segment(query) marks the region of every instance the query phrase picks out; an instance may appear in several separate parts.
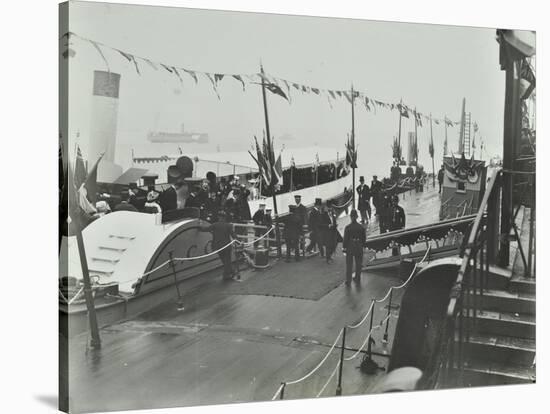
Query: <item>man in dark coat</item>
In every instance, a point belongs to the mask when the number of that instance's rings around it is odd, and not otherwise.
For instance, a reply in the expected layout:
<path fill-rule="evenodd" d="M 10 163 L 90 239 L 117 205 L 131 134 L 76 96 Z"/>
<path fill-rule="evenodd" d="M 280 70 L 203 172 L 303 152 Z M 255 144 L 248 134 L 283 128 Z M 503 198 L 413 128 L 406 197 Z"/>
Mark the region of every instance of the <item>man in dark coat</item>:
<path fill-rule="evenodd" d="M 321 229 L 321 236 L 325 250 L 326 256 L 326 260 L 327 264 L 333 263 L 332 256 L 336 248 L 338 242 L 338 238 L 339 234 L 337 228 L 337 218 L 332 208 L 332 204 L 330 200 L 329 200 L 326 207 L 321 215 L 321 221 L 320 225 Z"/>
<path fill-rule="evenodd" d="M 376 209 L 376 215 L 380 216 L 379 215 L 379 208 L 380 202 L 382 198 L 382 183 L 378 180 L 376 175 L 373 175 L 373 179 L 371 183 L 370 189 L 373 202 L 374 205 Z"/>
<path fill-rule="evenodd" d="M 262 203 L 263 204 L 259 204 L 259 208 L 254 214 L 252 218 L 253 221 L 255 226 L 265 226 L 265 217 L 266 217 L 265 213 L 265 209 L 266 205 Z M 257 238 L 262 236 L 267 230 L 262 228 L 255 228 L 255 237 Z M 257 247 L 259 242 L 255 242 L 253 247 Z"/>
<path fill-rule="evenodd" d="M 248 196 L 250 195 L 250 191 L 243 185 L 241 185 L 235 195 L 235 211 L 236 217 L 241 221 L 248 221 L 252 220 L 250 208 L 248 202 Z"/>
<path fill-rule="evenodd" d="M 390 231 L 391 211 L 391 198 L 386 192 L 382 192 L 379 196 L 379 200 L 378 204 L 377 211 L 379 218 L 379 228 L 381 234 Z"/>
<path fill-rule="evenodd" d="M 357 212 L 354 208 L 350 214 L 351 223 L 346 226 L 344 231 L 343 246 L 343 251 L 346 255 L 346 285 L 349 286 L 351 284 L 353 268 L 353 263 L 355 260 L 355 281 L 360 283 L 363 257 L 363 249 L 366 242 L 366 231 L 364 227 L 357 222 Z"/>
<path fill-rule="evenodd" d="M 321 218 L 321 212 L 322 200 L 316 197 L 314 206 L 310 212 L 309 216 L 308 225 L 310 232 L 310 242 L 306 249 L 309 254 L 314 248 L 318 247 L 321 256 L 324 256 L 324 251 L 323 244 L 321 238 L 320 232 Z"/>
<path fill-rule="evenodd" d="M 308 223 L 307 209 L 306 208 L 301 202 L 301 195 L 295 195 L 294 198 L 295 198 L 296 208 L 296 214 L 297 214 L 301 221 L 301 226 L 307 225 Z M 305 249 L 305 246 L 303 244 L 303 239 L 301 236 L 299 242 L 300 242 L 299 251 Z"/>
<path fill-rule="evenodd" d="M 438 177 L 437 175 L 439 187 L 439 193 L 441 193 L 443 181 L 444 179 L 444 166 L 442 165 L 438 172 Z"/>
<path fill-rule="evenodd" d="M 129 202 L 130 196 L 129 192 L 127 191 L 123 191 L 121 195 L 121 202 L 115 206 L 113 210 L 114 212 L 121 211 L 127 211 L 138 212 L 137 208 Z"/>
<path fill-rule="evenodd" d="M 395 194 L 391 199 L 391 205 L 389 209 L 390 213 L 390 221 L 389 226 L 391 231 L 399 230 L 405 228 L 405 222 L 406 218 L 404 210 L 399 204 L 399 197 Z M 392 250 L 392 255 L 395 256 L 399 254 L 399 247 L 394 247 Z"/>
<path fill-rule="evenodd" d="M 287 218 L 285 222 L 284 235 L 286 246 L 286 258 L 287 262 L 290 261 L 292 249 L 295 251 L 295 258 L 297 262 L 300 258 L 299 247 L 298 242 L 302 232 L 301 219 L 297 212 L 296 206 L 289 206 L 290 214 Z"/>
<path fill-rule="evenodd" d="M 217 253 L 223 265 L 223 280 L 233 280 L 234 271 L 232 265 L 232 245 L 229 244 L 232 240 L 236 238 L 232 224 L 227 222 L 226 217 L 226 213 L 222 211 L 218 214 L 219 218 L 218 222 L 209 225 L 205 227 L 200 228 L 200 231 L 212 233 L 212 252 L 222 248 L 224 249 Z"/>
<path fill-rule="evenodd" d="M 364 176 L 361 176 L 359 182 L 360 180 L 360 184 L 356 189 L 358 196 L 358 205 L 357 209 L 359 210 L 361 217 L 361 223 L 364 224 L 370 220 L 371 215 L 370 196 L 371 198 L 370 190 L 369 186 L 365 184 Z"/>
<path fill-rule="evenodd" d="M 179 181 L 175 184 L 173 184 L 167 189 L 162 192 L 159 198 L 159 203 L 161 207 L 163 212 L 177 209 L 177 191 L 181 186 L 183 182 Z"/>

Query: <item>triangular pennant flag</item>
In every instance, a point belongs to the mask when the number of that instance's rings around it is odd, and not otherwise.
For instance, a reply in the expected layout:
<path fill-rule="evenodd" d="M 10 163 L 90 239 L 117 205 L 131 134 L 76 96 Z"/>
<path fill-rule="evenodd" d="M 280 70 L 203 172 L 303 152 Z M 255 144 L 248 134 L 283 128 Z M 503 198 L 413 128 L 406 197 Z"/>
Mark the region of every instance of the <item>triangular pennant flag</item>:
<path fill-rule="evenodd" d="M 219 94 L 217 90 L 216 83 L 214 79 L 211 74 L 208 73 L 204 73 L 205 76 L 211 81 L 214 91 L 219 99 L 221 99 Z"/>
<path fill-rule="evenodd" d="M 340 91 L 335 91 L 335 92 L 340 98 L 342 96 L 342 92 Z"/>
<path fill-rule="evenodd" d="M 241 82 L 243 89 L 244 92 L 245 90 L 245 84 L 241 76 L 239 75 L 232 75 L 232 77 Z"/>
<path fill-rule="evenodd" d="M 347 91 L 343 91 L 344 96 L 345 96 L 350 103 L 352 103 L 352 100 L 350 95 Z"/>
<path fill-rule="evenodd" d="M 331 98 L 330 94 L 325 95 L 327 96 L 327 98 L 330 108 L 333 109 L 332 101 Z"/>
<path fill-rule="evenodd" d="M 91 40 L 88 41 L 93 45 L 100 55 L 105 63 L 107 67 L 108 72 L 110 72 L 110 68 L 109 64 L 102 51 L 99 45 L 95 42 Z"/>
<path fill-rule="evenodd" d="M 133 55 L 129 54 L 126 53 L 120 50 L 118 50 L 119 53 L 127 59 L 128 59 L 129 62 L 133 62 L 134 65 L 137 73 L 140 75 L 140 73 L 138 65 Z"/>
<path fill-rule="evenodd" d="M 194 71 L 183 68 L 183 70 L 193 78 L 196 84 L 198 83 L 198 78 L 195 72 Z"/>
<path fill-rule="evenodd" d="M 309 88 L 303 85 L 301 87 L 303 92 L 307 93 Z"/>
<path fill-rule="evenodd" d="M 301 89 L 300 85 L 299 85 L 295 83 L 292 84 L 295 89 L 300 90 L 301 90 Z"/>
<path fill-rule="evenodd" d="M 161 63 L 160 65 L 166 70 L 170 73 L 173 73 L 172 69 L 166 65 Z"/>
<path fill-rule="evenodd" d="M 183 82 L 183 80 L 180 75 L 177 69 L 173 66 L 172 67 L 170 67 L 174 70 L 173 71 L 176 75 L 180 81 L 182 84 Z"/>
<path fill-rule="evenodd" d="M 290 95 L 291 90 L 289 82 L 285 80 L 283 80 L 284 85 L 285 84 L 287 91 L 287 96 L 290 103 L 291 101 L 291 93 Z"/>
<path fill-rule="evenodd" d="M 223 79 L 224 75 L 222 74 L 215 74 L 214 76 L 216 83 L 217 83 Z"/>
<path fill-rule="evenodd" d="M 319 95 L 319 91 L 320 93 L 319 89 L 315 88 L 311 88 L 311 91 L 318 95 Z"/>
<path fill-rule="evenodd" d="M 327 92 L 329 93 L 331 98 L 334 99 L 336 99 L 336 95 L 335 95 L 334 91 L 330 90 Z"/>
<path fill-rule="evenodd" d="M 279 86 L 272 83 L 267 83 L 269 84 L 265 84 L 265 88 L 271 92 L 280 96 L 284 98 L 288 101 L 289 99 Z"/>
<path fill-rule="evenodd" d="M 145 58 L 143 60 L 147 63 L 148 63 L 150 67 L 157 71 L 158 70 L 157 66 L 150 60 Z"/>

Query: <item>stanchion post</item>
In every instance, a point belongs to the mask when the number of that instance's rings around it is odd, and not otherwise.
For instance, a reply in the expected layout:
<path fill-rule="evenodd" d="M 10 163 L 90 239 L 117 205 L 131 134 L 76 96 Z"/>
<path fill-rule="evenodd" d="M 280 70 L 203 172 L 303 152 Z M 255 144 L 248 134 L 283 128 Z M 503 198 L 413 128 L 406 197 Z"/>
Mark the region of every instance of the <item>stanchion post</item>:
<path fill-rule="evenodd" d="M 345 348 L 346 330 L 346 326 L 345 328 L 344 326 L 343 331 L 340 360 L 339 370 L 338 383 L 336 390 L 336 395 L 338 396 L 342 395 L 342 376 L 343 372 L 344 354 Z"/>
<path fill-rule="evenodd" d="M 178 282 L 177 279 L 177 273 L 175 267 L 175 263 L 173 257 L 173 251 L 168 252 L 170 259 L 170 263 L 172 270 L 174 278 L 174 282 L 176 289 L 178 297 L 177 304 L 176 302 L 177 308 L 177 310 L 180 311 L 184 309 L 183 302 L 179 288 Z"/>
<path fill-rule="evenodd" d="M 369 334 L 370 336 L 368 340 L 368 347 L 367 351 L 369 359 L 373 360 L 372 359 L 372 345 L 371 347 L 372 339 L 372 333 L 375 310 L 375 307 L 376 301 L 374 298 L 372 301 L 372 309 L 370 321 Z"/>
<path fill-rule="evenodd" d="M 286 384 L 284 381 L 282 384 L 282 387 L 280 393 L 280 400 L 283 400 L 284 399 L 284 395 Z"/>
<path fill-rule="evenodd" d="M 385 332 L 383 336 L 383 340 L 386 344 L 388 341 L 388 335 L 390 316 L 392 304 L 393 287 L 391 287 L 390 290 L 388 306 L 387 318 L 386 323 Z"/>

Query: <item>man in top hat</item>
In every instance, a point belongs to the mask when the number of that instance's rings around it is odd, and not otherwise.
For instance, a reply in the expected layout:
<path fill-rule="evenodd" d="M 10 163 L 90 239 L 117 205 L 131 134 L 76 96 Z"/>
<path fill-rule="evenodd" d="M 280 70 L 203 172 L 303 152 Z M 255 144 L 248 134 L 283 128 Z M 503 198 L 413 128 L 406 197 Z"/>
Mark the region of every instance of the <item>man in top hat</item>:
<path fill-rule="evenodd" d="M 332 202 L 328 199 L 326 206 L 321 215 L 321 225 L 320 223 L 321 231 L 321 236 L 325 250 L 326 256 L 326 261 L 328 265 L 333 262 L 332 255 L 336 248 L 338 242 L 339 234 L 337 228 L 337 218 L 335 213 L 332 207 Z"/>
<path fill-rule="evenodd" d="M 380 215 L 378 210 L 380 205 L 381 200 L 382 184 L 379 180 L 378 181 L 377 175 L 373 175 L 373 178 L 371 182 L 370 190 L 374 206 L 375 206 L 376 210 L 376 215 Z"/>
<path fill-rule="evenodd" d="M 360 176 L 360 184 L 356 189 L 358 196 L 358 205 L 357 209 L 359 210 L 361 217 L 361 223 L 363 224 L 367 223 L 370 219 L 371 214 L 370 199 L 371 195 L 369 186 L 366 184 L 363 176 Z"/>
<path fill-rule="evenodd" d="M 307 225 L 308 223 L 307 210 L 305 206 L 301 203 L 301 195 L 296 194 L 294 197 L 295 199 L 296 209 L 296 213 L 300 219 L 301 221 L 301 226 Z M 298 250 L 302 250 L 306 247 L 304 246 L 303 245 L 303 241 L 301 237 L 300 239 L 300 249 Z M 303 231 L 300 232 L 303 233 Z"/>
<path fill-rule="evenodd" d="M 248 197 L 250 194 L 250 192 L 243 183 L 238 187 L 238 191 L 235 197 L 235 205 L 236 215 L 240 221 L 248 221 L 252 220 L 250 208 L 248 202 Z"/>
<path fill-rule="evenodd" d="M 346 285 L 349 286 L 351 284 L 353 268 L 353 263 L 355 260 L 355 281 L 360 283 L 363 257 L 363 248 L 366 242 L 366 229 L 356 221 L 358 216 L 357 211 L 358 210 L 352 209 L 350 215 L 351 222 L 345 228 L 343 242 L 343 251 L 346 255 Z"/>
<path fill-rule="evenodd" d="M 320 235 L 321 216 L 321 212 L 322 202 L 321 198 L 316 198 L 315 203 L 309 214 L 309 219 L 308 224 L 310 232 L 310 242 L 306 249 L 308 253 L 312 252 L 317 246 L 322 257 L 324 255 L 324 250 Z"/>
<path fill-rule="evenodd" d="M 222 248 L 224 248 L 217 253 L 223 265 L 223 280 L 233 280 L 234 272 L 232 264 L 232 245 L 230 244 L 236 237 L 232 224 L 227 222 L 225 211 L 218 212 L 219 221 L 202 228 L 201 226 L 200 231 L 212 233 L 212 252 Z"/>

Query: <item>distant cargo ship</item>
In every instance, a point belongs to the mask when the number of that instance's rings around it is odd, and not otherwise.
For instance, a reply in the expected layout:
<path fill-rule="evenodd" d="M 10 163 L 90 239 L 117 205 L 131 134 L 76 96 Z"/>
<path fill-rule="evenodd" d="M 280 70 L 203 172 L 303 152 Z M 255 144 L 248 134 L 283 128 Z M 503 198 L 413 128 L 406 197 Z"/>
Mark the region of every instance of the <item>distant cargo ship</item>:
<path fill-rule="evenodd" d="M 150 142 L 159 143 L 208 143 L 208 133 L 196 132 L 186 132 L 183 124 L 182 123 L 180 132 L 166 132 L 158 131 L 154 132 L 152 131 L 148 133 L 147 137 Z"/>

